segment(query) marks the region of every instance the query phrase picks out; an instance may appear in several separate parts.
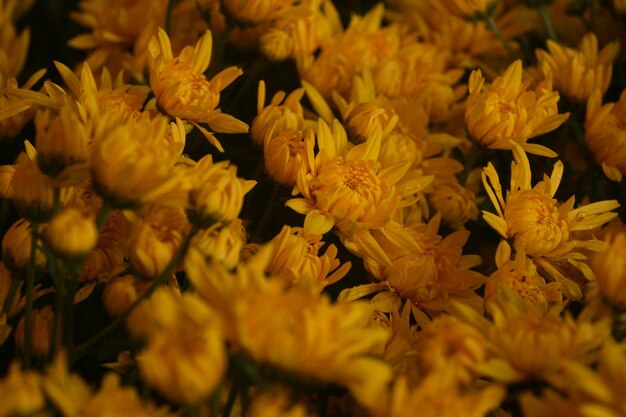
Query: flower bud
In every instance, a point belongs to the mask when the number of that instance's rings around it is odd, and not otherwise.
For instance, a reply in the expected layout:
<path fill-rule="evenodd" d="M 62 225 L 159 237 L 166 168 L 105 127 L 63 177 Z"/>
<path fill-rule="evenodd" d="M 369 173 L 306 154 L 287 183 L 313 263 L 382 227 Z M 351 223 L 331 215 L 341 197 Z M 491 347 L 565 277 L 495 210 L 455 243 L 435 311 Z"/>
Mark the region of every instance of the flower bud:
<path fill-rule="evenodd" d="M 87 218 L 78 210 L 74 208 L 66 208 L 57 214 L 52 218 L 45 231 L 45 238 L 53 251 L 60 256 L 69 259 L 85 258 L 93 249 L 98 241 L 98 232 L 93 220 Z"/>

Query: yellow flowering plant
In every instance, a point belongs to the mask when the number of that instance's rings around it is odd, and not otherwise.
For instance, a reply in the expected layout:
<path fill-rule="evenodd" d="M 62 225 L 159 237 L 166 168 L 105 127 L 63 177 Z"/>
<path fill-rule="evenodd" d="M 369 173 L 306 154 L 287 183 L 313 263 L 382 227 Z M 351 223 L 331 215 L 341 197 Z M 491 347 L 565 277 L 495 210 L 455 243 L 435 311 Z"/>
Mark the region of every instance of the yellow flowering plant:
<path fill-rule="evenodd" d="M 624 415 L 626 316 L 626 207 L 624 134 L 626 99 L 625 55 L 619 53 L 626 27 L 623 2 L 552 0 L 393 0 L 381 1 L 283 0 L 0 0 L 0 416 L 328 416 L 615 417 Z"/>

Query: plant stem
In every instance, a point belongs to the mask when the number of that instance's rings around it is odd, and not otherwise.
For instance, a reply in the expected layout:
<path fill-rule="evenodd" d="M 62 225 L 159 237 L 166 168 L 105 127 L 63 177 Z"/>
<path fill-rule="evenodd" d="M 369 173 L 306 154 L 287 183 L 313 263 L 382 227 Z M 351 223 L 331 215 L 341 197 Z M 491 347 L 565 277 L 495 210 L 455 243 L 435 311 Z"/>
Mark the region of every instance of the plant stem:
<path fill-rule="evenodd" d="M 230 417 L 237 395 L 237 391 L 238 387 L 237 383 L 234 381 L 231 387 L 224 410 L 222 417 Z"/>
<path fill-rule="evenodd" d="M 108 217 L 112 210 L 112 209 L 111 205 L 104 201 L 98 212 L 95 222 L 96 223 L 96 227 L 99 233 L 101 231 Z"/>
<path fill-rule="evenodd" d="M 194 226 L 183 243 L 181 245 L 178 251 L 158 277 L 154 281 L 151 286 L 122 313 L 104 328 L 75 349 L 76 356 L 82 354 L 96 343 L 116 329 L 121 325 L 135 308 L 154 293 L 159 286 L 163 285 L 175 270 L 177 266 L 181 261 L 188 248 L 192 238 L 200 230 Z"/>
<path fill-rule="evenodd" d="M 33 223 L 31 231 L 31 242 L 30 255 L 27 272 L 26 283 L 26 303 L 24 321 L 25 319 L 24 348 L 24 368 L 26 369 L 30 368 L 31 363 L 32 337 L 32 316 L 33 312 L 34 284 L 36 264 L 37 239 L 39 226 L 39 223 Z"/>
<path fill-rule="evenodd" d="M 7 316 L 9 316 L 11 308 L 20 285 L 20 280 L 12 278 L 8 293 L 4 303 L 3 308 L 1 313 L 6 313 Z"/>
<path fill-rule="evenodd" d="M 484 19 L 490 31 L 495 34 L 508 51 L 513 58 L 517 58 L 517 55 L 507 38 L 505 37 L 499 29 L 492 16 L 487 14 Z"/>
<path fill-rule="evenodd" d="M 168 0 L 167 8 L 166 13 L 165 27 L 165 31 L 169 34 L 170 34 L 170 29 L 172 16 L 175 0 Z"/>
<path fill-rule="evenodd" d="M 549 14 L 548 9 L 544 3 L 538 6 L 538 9 L 541 19 L 546 30 L 549 38 L 554 40 L 558 40 L 556 32 L 552 24 Z"/>

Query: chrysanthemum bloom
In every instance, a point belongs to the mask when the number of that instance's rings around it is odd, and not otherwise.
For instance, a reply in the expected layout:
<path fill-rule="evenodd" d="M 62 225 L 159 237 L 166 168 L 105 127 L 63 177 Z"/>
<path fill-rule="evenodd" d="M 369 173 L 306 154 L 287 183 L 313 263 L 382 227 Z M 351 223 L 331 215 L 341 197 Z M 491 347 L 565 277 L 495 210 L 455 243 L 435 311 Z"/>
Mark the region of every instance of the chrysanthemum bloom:
<path fill-rule="evenodd" d="M 178 57 L 173 56 L 171 45 L 166 32 L 159 28 L 157 36 L 152 38 L 149 45 L 150 57 L 150 84 L 161 110 L 173 117 L 177 117 L 193 124 L 201 131 L 211 144 L 223 152 L 223 148 L 213 134 L 197 124 L 202 123 L 208 124 L 213 131 L 224 133 L 243 133 L 248 132 L 248 125 L 232 116 L 223 113 L 218 108 L 220 97 L 220 92 L 242 74 L 242 70 L 236 67 L 229 67 L 214 76 L 211 80 L 207 80 L 204 74 L 209 65 L 212 51 L 212 39 L 211 32 L 207 31 L 198 41 L 195 47 L 189 46 L 184 48 Z"/>
<path fill-rule="evenodd" d="M 81 0 L 77 6 L 82 10 L 73 12 L 70 16 L 79 24 L 93 31 L 78 35 L 70 40 L 69 45 L 74 48 L 92 51 L 88 54 L 87 61 L 92 68 L 99 69 L 103 66 L 114 68 L 116 72 L 122 69 L 128 70 L 132 76 L 138 79 L 143 79 L 142 73 L 146 66 L 147 58 L 147 47 L 150 37 L 154 35 L 158 27 L 164 25 L 166 15 L 167 1 L 163 0 Z"/>
<path fill-rule="evenodd" d="M 599 90 L 595 90 L 587 102 L 587 109 L 585 125 L 585 143 L 594 156 L 596 161 L 601 165 L 606 176 L 613 181 L 621 181 L 623 174 L 626 174 L 626 132 L 624 128 L 626 124 L 626 92 L 622 92 L 618 102 L 602 105 L 602 95 Z"/>
<path fill-rule="evenodd" d="M 524 381 L 551 381 L 560 375 L 562 371 L 569 363 L 576 362 L 590 364 L 596 356 L 598 350 L 610 336 L 610 321 L 593 321 L 582 318 L 575 319 L 569 314 L 561 315 L 558 310 L 541 313 L 535 310 L 521 311 L 509 305 L 494 306 L 492 313 L 492 322 L 474 310 L 457 303 L 454 314 L 477 329 L 487 341 L 488 351 L 487 361 L 478 366 L 479 373 L 495 381 L 506 383 L 512 383 Z"/>
<path fill-rule="evenodd" d="M 369 303 L 353 303 L 331 304 L 327 297 L 316 295 L 298 288 L 285 289 L 283 282 L 277 279 L 266 278 L 264 272 L 267 266 L 269 252 L 263 249 L 261 254 L 257 254 L 254 262 L 239 266 L 234 277 L 220 265 L 209 265 L 200 257 L 194 257 L 187 262 L 187 273 L 196 290 L 223 318 L 226 337 L 233 347 L 255 361 L 276 367 L 284 371 L 295 374 L 299 379 L 338 384 L 347 388 L 361 404 L 370 404 L 391 378 L 391 372 L 387 364 L 371 355 L 373 351 L 383 346 L 387 338 L 387 332 L 380 328 L 366 326 L 373 311 Z"/>
<path fill-rule="evenodd" d="M 139 354 L 137 359 L 140 373 L 144 380 L 170 401 L 181 404 L 196 404 L 210 395 L 221 380 L 226 368 L 226 357 L 223 338 L 218 317 L 196 295 L 186 297 L 188 301 L 192 297 L 197 308 L 190 309 L 183 307 L 177 316 L 171 318 L 171 325 L 156 331 L 148 336 L 147 345 Z"/>
<path fill-rule="evenodd" d="M 327 99 L 331 97 L 334 90 L 343 96 L 348 96 L 354 75 L 359 71 L 365 68 L 371 68 L 392 58 L 397 52 L 400 46 L 400 29 L 398 25 L 382 26 L 384 6 L 380 4 L 363 16 L 352 15 L 349 25 L 344 31 L 327 38 L 322 44 L 319 54 L 310 53 L 302 54 L 296 57 L 296 61 L 301 79 L 310 83 Z"/>
<path fill-rule="evenodd" d="M 419 354 L 416 357 L 420 370 L 425 373 L 452 372 L 456 380 L 463 384 L 467 384 L 473 382 L 477 375 L 476 366 L 486 360 L 486 341 L 482 335 L 470 326 L 451 316 L 439 316 L 431 323 L 416 333 L 413 338 L 412 345 Z"/>
<path fill-rule="evenodd" d="M 298 403 L 294 404 L 292 400 L 284 393 L 278 392 L 280 393 L 266 394 L 261 395 L 253 400 L 248 409 L 246 415 L 248 417 L 313 417 L 314 414 L 309 413 L 304 405 Z"/>
<path fill-rule="evenodd" d="M 537 49 L 536 54 L 539 67 L 546 77 L 552 80 L 557 90 L 572 100 L 582 102 L 588 99 L 595 89 L 600 89 L 603 95 L 608 88 L 612 74 L 612 63 L 616 59 L 619 49 L 619 41 L 611 42 L 598 52 L 598 41 L 594 33 L 588 33 L 582 40 L 577 50 L 565 47 L 551 40 L 547 41 L 548 51 Z"/>
<path fill-rule="evenodd" d="M 130 231 L 128 261 L 133 268 L 142 278 L 151 280 L 157 278 L 169 263 L 179 249 L 190 228 L 183 208 L 165 208 L 154 206 L 149 206 L 139 213 Z"/>
<path fill-rule="evenodd" d="M 591 267 L 594 272 L 599 289 L 602 296 L 605 301 L 616 306 L 626 306 L 626 232 L 621 232 L 614 235 L 609 234 L 606 238 L 608 245 L 605 249 L 593 256 L 591 260 Z"/>
<path fill-rule="evenodd" d="M 144 401 L 134 387 L 122 385 L 120 375 L 116 373 L 107 373 L 101 381 L 99 390 L 86 401 L 80 410 L 80 415 L 95 417 L 104 417 L 112 415 L 131 415 L 139 417 L 161 416 L 166 417 L 171 417 L 166 408 L 160 408 L 149 401 Z"/>
<path fill-rule="evenodd" d="M 335 245 L 329 245 L 322 254 L 322 248 L 325 244 L 322 240 L 320 235 L 307 234 L 306 229 L 283 226 L 282 231 L 268 243 L 272 253 L 266 272 L 277 279 L 283 282 L 285 287 L 295 286 L 319 294 L 325 287 L 338 281 L 347 274 L 351 266 L 350 262 L 342 264 L 337 257 L 337 249 Z"/>
<path fill-rule="evenodd" d="M 34 309 L 32 318 L 31 339 L 31 347 L 34 354 L 39 357 L 44 357 L 49 354 L 54 314 L 50 305 L 47 305 L 41 309 Z M 24 350 L 25 328 L 25 321 L 23 316 L 17 324 L 15 334 L 15 339 L 16 347 L 21 350 Z"/>
<path fill-rule="evenodd" d="M 443 372 L 439 373 L 433 372 L 421 380 L 417 386 L 408 383 L 405 377 L 401 377 L 395 380 L 385 401 L 379 401 L 373 411 L 374 417 L 401 417 L 409 415 L 417 415 L 447 417 L 453 417 L 462 415 L 468 417 L 482 417 L 488 415 L 489 411 L 497 409 L 505 396 L 505 391 L 503 387 L 493 384 L 486 384 L 479 387 L 461 388 L 454 384 L 449 375 Z"/>
<path fill-rule="evenodd" d="M 85 127 L 69 106 L 65 106 L 56 115 L 48 110 L 38 112 L 35 117 L 37 156 L 37 163 L 42 172 L 51 177 L 59 179 L 62 185 L 71 185 L 80 182 L 88 174 L 87 155 L 88 135 Z M 78 167 L 77 175 L 71 173 L 71 168 L 76 172 Z"/>
<path fill-rule="evenodd" d="M 458 17 L 469 19 L 479 18 L 490 14 L 495 10 L 496 0 L 444 0 L 440 4 L 452 14 Z"/>
<path fill-rule="evenodd" d="M 549 278 L 562 284 L 564 294 L 571 299 L 580 299 L 582 295 L 579 287 L 559 270 L 559 265 L 570 265 L 580 270 L 589 280 L 593 279 L 591 271 L 580 261 L 586 259 L 585 250 L 597 251 L 603 246 L 601 241 L 588 237 L 577 238 L 576 232 L 592 230 L 616 217 L 618 214 L 610 211 L 620 206 L 616 200 L 606 200 L 590 204 L 574 209 L 574 196 L 564 203 L 559 203 L 554 197 L 563 173 L 563 165 L 560 161 L 556 163 L 551 176 L 544 175 L 544 179 L 532 187 L 531 182 L 531 170 L 527 156 L 519 145 L 512 143 L 515 161 L 512 165 L 510 187 L 504 199 L 497 171 L 490 162 L 484 170 L 482 175 L 485 188 L 496 210 L 497 215 L 483 211 L 483 219 L 505 239 L 511 239 L 514 249 L 528 256 L 541 268 L 546 272 Z"/>
<path fill-rule="evenodd" d="M 557 155 L 545 146 L 525 143 L 528 139 L 544 134 L 556 129 L 567 120 L 569 113 L 558 114 L 557 103 L 560 95 L 553 91 L 549 81 L 540 82 L 533 90 L 529 90 L 530 80 L 523 81 L 522 60 L 517 60 L 507 68 L 503 75 L 495 79 L 489 87 L 484 86 L 485 79 L 480 70 L 473 71 L 468 82 L 469 93 L 465 113 L 466 126 L 472 140 L 493 149 L 511 149 L 511 140 L 522 146 L 524 150 L 530 153 L 553 157 Z"/>
<path fill-rule="evenodd" d="M 244 196 L 254 187 L 257 181 L 245 180 L 237 176 L 237 167 L 226 160 L 214 164 L 210 154 L 201 159 L 189 173 L 190 187 L 187 204 L 188 216 L 191 222 L 202 228 L 207 227 L 217 222 L 230 222 L 238 217 L 243 205 Z"/>
<path fill-rule="evenodd" d="M 30 144 L 26 143 L 28 154 L 23 152 L 18 157 L 13 176 L 12 183 L 8 196 L 12 201 L 19 213 L 26 218 L 34 222 L 39 222 L 46 221 L 53 214 L 54 208 L 54 193 L 50 178 L 45 175 L 39 170 L 36 160 L 36 153 Z"/>
<path fill-rule="evenodd" d="M 286 205 L 298 212 L 306 215 L 305 223 L 310 222 L 318 227 L 310 232 L 316 234 L 325 234 L 334 226 L 345 233 L 351 233 L 361 229 L 380 229 L 390 221 L 395 210 L 414 201 L 414 195 L 429 184 L 433 178 L 429 176 L 422 176 L 417 172 L 409 172 L 409 162 L 402 162 L 380 170 L 376 163 L 379 153 L 382 134 L 379 128 L 363 143 L 350 148 L 347 139 L 347 135 L 341 124 L 335 119 L 332 124 L 332 130 L 321 118 L 318 123 L 317 140 L 319 151 L 314 158 L 315 162 L 309 175 L 301 171 L 294 189 L 304 197 L 288 200 Z"/>
<path fill-rule="evenodd" d="M 227 225 L 217 224 L 202 230 L 194 236 L 190 244 L 189 251 L 197 251 L 207 259 L 218 262 L 222 262 L 227 268 L 234 269 L 240 263 L 241 251 L 247 239 L 247 232 L 240 219 L 236 219 Z"/>
<path fill-rule="evenodd" d="M 103 306 L 109 315 L 113 316 L 117 316 L 123 313 L 140 295 L 141 289 L 136 287 L 144 287 L 148 283 L 144 281 L 141 281 L 132 275 L 124 275 L 114 279 L 107 283 L 102 295 Z"/>
<path fill-rule="evenodd" d="M 25 219 L 20 219 L 11 226 L 4 235 L 2 242 L 2 259 L 6 266 L 15 277 L 25 277 L 26 269 L 30 259 L 32 236 L 32 224 Z M 44 269 L 47 263 L 47 258 L 40 249 L 36 249 L 35 257 L 36 268 Z"/>
<path fill-rule="evenodd" d="M 135 207 L 144 203 L 161 202 L 175 198 L 171 193 L 181 184 L 173 169 L 178 157 L 178 149 L 168 144 L 169 125 L 164 118 L 133 120 L 112 127 L 103 114 L 101 124 L 98 128 L 91 150 L 90 166 L 92 171 L 94 188 L 105 201 L 115 207 Z"/>
<path fill-rule="evenodd" d="M 556 282 L 546 283 L 545 279 L 540 276 L 534 263 L 520 252 L 515 254 L 515 258 L 511 260 L 511 249 L 506 241 L 501 241 L 496 252 L 496 264 L 498 268 L 490 277 L 485 286 L 484 293 L 484 299 L 485 309 L 488 314 L 492 314 L 494 304 L 501 306 L 513 306 L 521 311 L 534 310 L 544 314 L 549 307 L 562 305 L 563 298 L 560 284 Z"/>
<path fill-rule="evenodd" d="M 293 91 L 288 95 L 281 91 L 277 92 L 272 98 L 269 104 L 265 106 L 266 92 L 265 81 L 260 81 L 258 89 L 257 106 L 257 114 L 252 123 L 251 132 L 251 136 L 255 143 L 262 145 L 270 131 L 279 134 L 288 129 L 295 131 L 299 131 L 303 130 L 304 119 L 302 106 L 300 102 L 304 93 L 304 89 L 300 88 Z"/>
<path fill-rule="evenodd" d="M 45 239 L 54 253 L 69 259 L 84 258 L 93 250 L 97 243 L 98 239 L 98 232 L 93 219 L 85 217 L 80 211 L 74 208 L 68 207 L 54 215 L 46 227 L 45 232 Z"/>
<path fill-rule="evenodd" d="M 299 172 L 303 170 L 308 174 L 311 170 L 309 156 L 314 154 L 315 138 L 312 130 L 308 128 L 305 132 L 286 129 L 279 132 L 271 130 L 266 136 L 263 148 L 265 167 L 268 174 L 272 180 L 280 184 L 291 186 L 296 184 Z"/>
<path fill-rule="evenodd" d="M 22 371 L 20 363 L 16 360 L 9 365 L 7 375 L 2 379 L 0 379 L 0 390 L 3 394 L 3 400 L 0 404 L 0 415 L 4 416 L 17 415 L 36 415 L 44 412 L 46 401 L 41 388 L 41 377 L 38 373 L 31 371 Z"/>
<path fill-rule="evenodd" d="M 478 209 L 476 203 L 476 196 L 469 190 L 460 184 L 456 176 L 452 175 L 439 176 L 435 176 L 432 186 L 432 191 L 427 192 L 428 201 L 435 212 L 441 213 L 442 221 L 446 224 L 455 229 L 459 228 L 469 220 L 475 220 L 478 216 Z"/>
<path fill-rule="evenodd" d="M 366 268 L 378 282 L 356 286 L 343 290 L 339 297 L 340 301 L 348 301 L 360 298 L 373 293 L 378 293 L 372 301 L 379 310 L 388 312 L 403 299 L 410 300 L 413 315 L 423 327 L 430 322 L 424 311 L 432 316 L 440 314 L 449 308 L 451 300 L 456 299 L 470 304 L 478 310 L 482 310 L 482 299 L 473 291 L 486 281 L 486 277 L 470 269 L 482 263 L 478 255 L 463 255 L 463 247 L 469 237 L 468 230 L 460 230 L 443 237 L 437 234 L 441 217 L 437 214 L 426 224 L 417 225 L 410 228 L 397 225 L 392 225 L 373 234 L 363 232 L 355 234 L 343 243 L 348 249 L 363 258 Z"/>

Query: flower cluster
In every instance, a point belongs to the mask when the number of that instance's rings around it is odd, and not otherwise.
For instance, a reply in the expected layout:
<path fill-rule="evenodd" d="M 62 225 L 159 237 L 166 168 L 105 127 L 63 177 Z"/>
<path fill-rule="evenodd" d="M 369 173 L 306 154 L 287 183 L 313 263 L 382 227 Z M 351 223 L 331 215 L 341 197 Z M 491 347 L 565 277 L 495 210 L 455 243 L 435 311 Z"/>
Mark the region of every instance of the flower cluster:
<path fill-rule="evenodd" d="M 0 416 L 209 416 L 213 417 L 418 416 L 624 416 L 626 371 L 626 194 L 622 182 L 626 169 L 626 85 L 619 46 L 626 31 L 625 2 L 552 0 L 402 0 L 347 2 L 324 0 L 79 0 L 71 6 L 28 0 L 0 0 L 0 394 Z"/>

